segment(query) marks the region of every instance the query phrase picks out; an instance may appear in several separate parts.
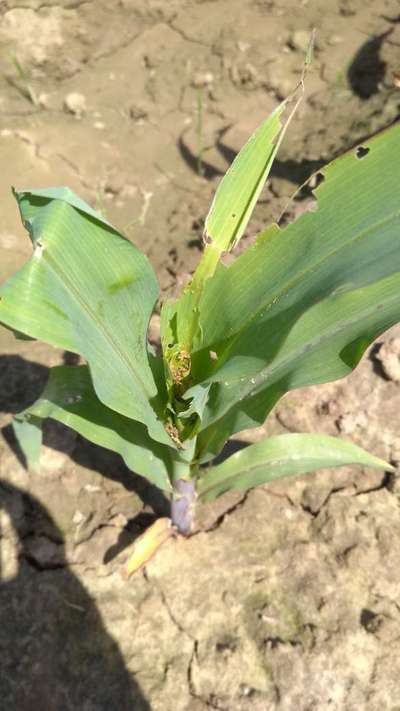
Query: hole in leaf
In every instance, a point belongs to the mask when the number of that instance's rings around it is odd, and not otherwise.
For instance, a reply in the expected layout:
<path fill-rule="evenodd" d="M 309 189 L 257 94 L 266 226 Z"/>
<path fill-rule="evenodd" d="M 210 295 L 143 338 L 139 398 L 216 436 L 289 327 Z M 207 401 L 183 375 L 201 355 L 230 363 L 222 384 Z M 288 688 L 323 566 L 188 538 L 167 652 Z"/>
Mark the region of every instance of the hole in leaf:
<path fill-rule="evenodd" d="M 314 190 L 320 186 L 324 181 L 325 177 L 321 172 L 317 172 L 312 175 L 308 183 L 308 187 L 312 190 Z"/>
<path fill-rule="evenodd" d="M 361 159 L 363 158 L 369 153 L 370 149 L 370 148 L 362 146 L 358 146 L 355 154 L 357 159 Z"/>
<path fill-rule="evenodd" d="M 194 239 L 188 240 L 187 245 L 189 249 L 196 249 L 201 252 L 203 249 L 203 244 L 201 240 L 202 239 L 196 238 Z"/>
<path fill-rule="evenodd" d="M 307 181 L 300 187 L 295 195 L 291 199 L 287 205 L 284 212 L 280 216 L 278 220 L 279 227 L 284 228 L 289 224 L 293 224 L 304 212 L 316 212 L 318 209 L 318 200 L 315 192 L 325 181 L 326 177 L 322 172 L 318 171 L 311 175 Z"/>

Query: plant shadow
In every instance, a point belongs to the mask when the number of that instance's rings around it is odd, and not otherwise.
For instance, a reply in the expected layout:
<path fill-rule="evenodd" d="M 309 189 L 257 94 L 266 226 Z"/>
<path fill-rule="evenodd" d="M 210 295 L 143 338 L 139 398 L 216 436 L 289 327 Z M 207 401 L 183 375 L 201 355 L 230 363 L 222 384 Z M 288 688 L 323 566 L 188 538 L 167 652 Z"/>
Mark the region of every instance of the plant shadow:
<path fill-rule="evenodd" d="M 16 565 L 12 571 L 0 567 L 0 650 L 1 658 L 0 693 L 2 707 L 22 711 L 53 709 L 64 711 L 75 709 L 82 711 L 108 711 L 113 708 L 122 711 L 151 711 L 151 707 L 125 663 L 117 644 L 106 630 L 94 602 L 82 584 L 69 569 L 65 559 L 63 535 L 42 504 L 29 493 L 6 482 L 0 481 L 0 510 L 3 514 L 0 541 L 4 550 L 0 560 Z M 53 553 L 46 561 L 39 555 L 44 546 Z"/>
<path fill-rule="evenodd" d="M 276 158 L 272 166 L 270 173 L 270 177 L 281 178 L 299 185 L 303 184 L 311 175 L 317 171 L 327 162 L 323 160 L 313 160 L 303 159 L 299 162 L 292 159 L 284 160 Z M 232 126 L 229 124 L 218 131 L 214 147 L 222 157 L 226 163 L 226 169 L 222 170 L 217 167 L 203 158 L 201 159 L 202 175 L 206 180 L 212 180 L 217 177 L 222 177 L 228 168 L 237 156 L 237 152 L 224 142 L 223 138 Z M 186 164 L 194 173 L 198 173 L 199 159 L 196 153 L 191 150 L 182 133 L 178 138 L 177 145 L 181 157 Z M 301 199 L 303 195 L 298 196 Z"/>
<path fill-rule="evenodd" d="M 212 461 L 212 466 L 217 465 L 222 463 L 226 460 L 232 455 L 248 447 L 250 443 L 243 441 L 239 439 L 231 439 L 227 441 L 222 450 Z"/>
<path fill-rule="evenodd" d="M 71 429 L 60 423 L 52 421 L 44 425 L 44 444 L 58 451 L 68 454 L 75 463 L 85 468 L 94 470 L 107 478 L 120 483 L 126 490 L 139 496 L 145 506 L 150 508 L 155 517 L 168 515 L 169 503 L 164 494 L 156 487 L 142 477 L 132 473 L 125 464 L 121 456 L 98 445 L 93 444 L 79 435 L 75 435 L 71 445 Z M 0 411 L 15 414 L 30 406 L 40 395 L 48 379 L 49 368 L 16 355 L 0 355 Z M 12 427 L 8 425 L 1 430 L 3 437 L 22 465 L 26 467 L 26 461 L 15 437 Z M 70 365 L 77 365 L 77 357 L 72 354 L 65 353 L 64 362 Z"/>
<path fill-rule="evenodd" d="M 381 34 L 373 36 L 363 43 L 354 56 L 348 68 L 347 75 L 348 80 L 353 92 L 363 100 L 367 100 L 379 92 L 380 86 L 385 76 L 386 64 L 381 58 L 381 50 L 383 43 L 392 32 L 392 28 Z"/>

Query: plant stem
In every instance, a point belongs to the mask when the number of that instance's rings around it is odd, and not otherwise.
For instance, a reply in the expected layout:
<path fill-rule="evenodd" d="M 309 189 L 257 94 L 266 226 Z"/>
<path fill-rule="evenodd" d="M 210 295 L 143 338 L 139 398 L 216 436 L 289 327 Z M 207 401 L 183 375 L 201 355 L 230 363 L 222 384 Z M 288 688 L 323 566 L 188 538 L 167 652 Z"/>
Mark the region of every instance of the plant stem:
<path fill-rule="evenodd" d="M 173 496 L 171 504 L 171 519 L 172 523 L 182 535 L 187 536 L 189 535 L 192 529 L 193 521 L 193 512 L 195 497 L 195 484 L 194 480 L 187 480 L 179 479 L 175 484 Z"/>

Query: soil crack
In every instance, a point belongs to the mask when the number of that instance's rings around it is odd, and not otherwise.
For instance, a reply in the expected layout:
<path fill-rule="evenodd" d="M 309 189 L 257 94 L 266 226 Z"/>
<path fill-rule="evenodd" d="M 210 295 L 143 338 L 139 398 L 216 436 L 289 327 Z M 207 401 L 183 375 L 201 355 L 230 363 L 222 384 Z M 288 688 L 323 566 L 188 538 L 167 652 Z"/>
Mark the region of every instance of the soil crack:
<path fill-rule="evenodd" d="M 198 640 L 194 640 L 192 652 L 190 657 L 189 662 L 187 669 L 187 681 L 189 693 L 192 698 L 202 702 L 205 707 L 219 711 L 223 711 L 223 707 L 219 705 L 217 700 L 213 694 L 208 698 L 204 698 L 202 695 L 197 693 L 195 687 L 193 676 L 193 666 L 195 662 L 198 662 Z"/>
<path fill-rule="evenodd" d="M 23 553 L 22 557 L 29 566 L 37 572 L 43 572 L 64 569 L 68 567 L 68 562 L 52 563 L 49 562 L 41 563 L 32 555 L 27 553 Z"/>
<path fill-rule="evenodd" d="M 194 532 L 191 536 L 195 536 L 201 533 L 208 533 L 212 532 L 216 530 L 224 523 L 225 519 L 237 510 L 243 507 L 246 502 L 251 490 L 246 491 L 240 499 L 230 507 L 220 514 L 214 522 L 207 527 L 199 529 L 199 530 Z"/>
<path fill-rule="evenodd" d="M 192 43 L 211 49 L 211 45 L 205 41 L 189 36 L 183 29 L 178 26 L 174 24 L 173 20 L 171 20 L 164 22 L 171 30 L 175 32 L 185 41 Z"/>
<path fill-rule="evenodd" d="M 196 693 L 193 678 L 193 665 L 196 660 L 197 662 L 198 641 L 194 639 L 192 653 L 190 657 L 189 662 L 187 669 L 187 681 L 188 685 L 189 693 L 191 697 L 197 699 L 201 699 L 201 697 Z"/>
<path fill-rule="evenodd" d="M 88 64 L 92 67 L 100 60 L 109 58 L 116 54 L 120 51 L 125 49 L 137 40 L 146 30 L 141 29 L 140 31 L 132 35 L 124 41 L 116 46 L 102 52 L 93 57 Z"/>
<path fill-rule="evenodd" d="M 382 482 L 378 485 L 365 490 L 360 491 L 355 493 L 354 496 L 359 496 L 363 494 L 368 494 L 385 489 L 389 491 L 389 493 L 393 493 L 393 489 L 396 477 L 396 472 L 385 472 Z"/>
<path fill-rule="evenodd" d="M 52 3 L 43 3 L 36 7 L 32 8 L 31 4 L 26 4 L 16 5 L 7 9 L 4 15 L 5 16 L 10 12 L 16 10 L 32 10 L 35 12 L 39 12 L 44 9 L 62 8 L 68 10 L 74 10 L 79 8 L 84 5 L 88 4 L 92 4 L 93 0 L 76 0 L 76 2 L 72 4 L 65 8 L 61 5 Z"/>
<path fill-rule="evenodd" d="M 186 630 L 176 617 L 173 612 L 165 594 L 161 586 L 152 578 L 148 575 L 146 568 L 143 572 L 143 576 L 148 583 L 153 585 L 160 597 L 162 603 L 171 621 L 174 625 L 181 633 L 186 635 L 189 639 L 195 642 L 195 638 Z"/>

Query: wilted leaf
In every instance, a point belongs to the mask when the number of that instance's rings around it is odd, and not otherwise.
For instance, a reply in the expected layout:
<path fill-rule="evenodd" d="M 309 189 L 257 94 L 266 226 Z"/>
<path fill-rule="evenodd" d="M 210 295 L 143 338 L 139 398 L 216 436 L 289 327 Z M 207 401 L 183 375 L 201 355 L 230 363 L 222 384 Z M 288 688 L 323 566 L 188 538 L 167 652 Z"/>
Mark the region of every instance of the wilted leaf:
<path fill-rule="evenodd" d="M 134 549 L 127 562 L 124 573 L 126 578 L 130 577 L 137 571 L 145 566 L 148 562 L 157 552 L 162 545 L 175 533 L 175 529 L 172 527 L 170 518 L 160 518 L 141 535 L 134 543 Z"/>

